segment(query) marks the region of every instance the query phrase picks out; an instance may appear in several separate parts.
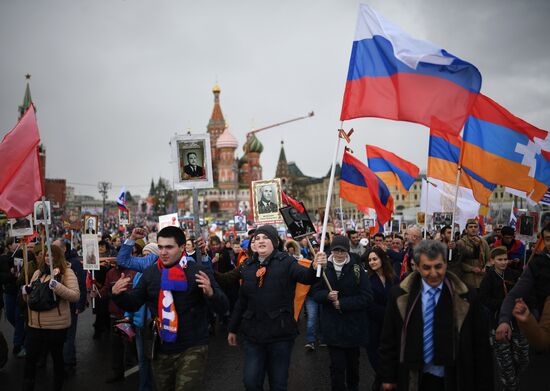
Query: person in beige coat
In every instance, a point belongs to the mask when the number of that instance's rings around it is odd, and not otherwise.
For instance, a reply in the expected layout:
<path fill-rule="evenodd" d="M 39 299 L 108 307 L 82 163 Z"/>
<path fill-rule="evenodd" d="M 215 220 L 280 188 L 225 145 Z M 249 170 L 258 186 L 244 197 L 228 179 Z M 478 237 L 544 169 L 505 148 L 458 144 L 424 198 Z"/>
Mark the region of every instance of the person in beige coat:
<path fill-rule="evenodd" d="M 24 391 L 30 391 L 34 390 L 37 361 L 43 354 L 51 353 L 53 361 L 54 373 L 54 390 L 62 390 L 64 374 L 63 348 L 66 332 L 71 323 L 69 303 L 78 302 L 80 295 L 77 278 L 64 257 L 63 251 L 58 246 L 52 246 L 53 280 L 50 275 L 50 259 L 43 250 L 38 252 L 38 269 L 33 275 L 29 284 L 23 287 L 23 298 L 28 300 L 34 282 L 38 280 L 49 285 L 55 296 L 57 305 L 51 309 L 43 311 L 36 311 L 30 310 L 30 315 L 28 323 L 26 345 L 27 343 L 27 353 L 24 371 Z"/>
<path fill-rule="evenodd" d="M 479 236 L 479 229 L 478 222 L 474 219 L 468 219 L 466 226 L 466 235 L 458 241 L 456 246 L 458 251 L 459 263 L 462 267 L 462 278 L 463 282 L 478 289 L 485 274 L 485 266 L 490 260 L 490 250 L 489 246 L 485 240 Z"/>

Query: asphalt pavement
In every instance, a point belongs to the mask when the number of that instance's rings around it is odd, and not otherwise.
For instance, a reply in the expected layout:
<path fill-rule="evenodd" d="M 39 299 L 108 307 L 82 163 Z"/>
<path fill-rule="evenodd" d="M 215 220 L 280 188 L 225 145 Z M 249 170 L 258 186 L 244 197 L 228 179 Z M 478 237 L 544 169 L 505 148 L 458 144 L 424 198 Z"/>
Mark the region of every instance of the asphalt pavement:
<path fill-rule="evenodd" d="M 107 385 L 104 380 L 109 376 L 110 366 L 110 348 L 109 335 L 104 335 L 100 340 L 93 340 L 93 317 L 91 311 L 87 310 L 80 315 L 77 338 L 77 372 L 66 380 L 65 391 L 136 391 L 138 387 L 138 373 L 131 374 L 122 382 Z M 203 391 L 232 391 L 243 390 L 242 375 L 243 351 L 241 347 L 234 348 L 227 346 L 226 333 L 219 332 L 211 338 L 204 386 Z M 330 390 L 329 361 L 327 348 L 318 348 L 313 352 L 304 351 L 305 337 L 305 319 L 301 319 L 300 326 L 301 333 L 296 340 L 292 357 L 289 380 L 289 391 Z M 521 390 L 550 391 L 550 355 L 532 353 L 530 366 L 523 376 Z M 15 358 L 10 352 L 10 359 L 4 368 L 0 370 L 0 391 L 16 391 L 21 389 L 24 360 Z M 364 349 L 362 349 L 360 360 L 361 371 L 360 390 L 369 390 L 373 375 Z M 51 383 L 52 373 L 51 359 L 45 368 L 38 370 L 37 379 L 37 390 L 48 390 Z M 0 329 L 6 337 L 11 349 L 12 327 L 3 317 L 0 321 Z"/>

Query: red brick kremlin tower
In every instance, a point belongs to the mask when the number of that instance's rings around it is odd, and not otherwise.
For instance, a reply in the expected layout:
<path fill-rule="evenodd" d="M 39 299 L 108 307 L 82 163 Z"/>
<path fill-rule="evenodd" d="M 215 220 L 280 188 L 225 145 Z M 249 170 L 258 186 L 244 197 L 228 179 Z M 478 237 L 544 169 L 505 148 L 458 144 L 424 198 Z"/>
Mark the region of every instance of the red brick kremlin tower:
<path fill-rule="evenodd" d="M 226 128 L 226 123 L 221 109 L 219 96 L 221 91 L 219 86 L 216 82 L 212 91 L 214 95 L 214 105 L 212 114 L 207 127 L 207 131 L 210 135 L 210 140 L 213 171 L 213 177 L 215 185 L 218 183 L 218 163 L 220 159 L 220 153 L 216 146 L 217 141 Z"/>

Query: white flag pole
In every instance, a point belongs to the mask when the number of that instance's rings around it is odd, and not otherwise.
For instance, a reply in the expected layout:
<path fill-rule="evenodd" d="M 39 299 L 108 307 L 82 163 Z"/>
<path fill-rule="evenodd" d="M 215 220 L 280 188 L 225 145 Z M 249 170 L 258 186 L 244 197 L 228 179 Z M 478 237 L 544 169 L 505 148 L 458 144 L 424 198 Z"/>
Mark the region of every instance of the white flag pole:
<path fill-rule="evenodd" d="M 425 207 L 424 224 L 424 240 L 426 240 L 427 236 L 427 223 L 428 219 L 429 199 L 429 190 L 430 183 L 426 177 L 425 185 L 426 183 L 426 203 Z"/>
<path fill-rule="evenodd" d="M 44 227 L 45 225 L 45 232 L 46 238 L 45 238 L 47 249 L 47 256 L 49 257 L 50 261 L 50 275 L 53 280 L 53 262 L 51 250 L 51 247 L 49 231 L 49 221 L 51 217 L 50 216 L 51 211 L 48 211 L 47 206 L 46 208 L 45 196 L 42 196 L 42 204 L 44 212 L 45 222 Z"/>
<path fill-rule="evenodd" d="M 342 227 L 342 234 L 346 233 L 345 232 L 344 218 L 342 206 L 342 200 L 343 199 L 339 198 L 340 216 Z"/>
<path fill-rule="evenodd" d="M 324 216 L 322 230 L 320 248 L 321 254 L 324 250 L 324 249 L 329 213 L 331 203 L 335 172 L 335 168 L 341 142 L 340 129 L 337 134 L 337 141 L 334 152 L 329 183 L 328 189 Z M 321 273 L 322 269 L 318 264 L 317 269 L 316 277 L 321 277 Z"/>
<path fill-rule="evenodd" d="M 462 171 L 460 164 L 458 167 L 456 183 L 454 202 L 452 218 L 451 223 L 451 241 L 455 240 L 454 239 L 455 227 L 454 221 L 455 223 L 455 217 L 457 210 L 457 203 L 461 173 Z M 449 262 L 452 258 L 452 254 L 453 250 L 451 248 L 449 251 Z"/>

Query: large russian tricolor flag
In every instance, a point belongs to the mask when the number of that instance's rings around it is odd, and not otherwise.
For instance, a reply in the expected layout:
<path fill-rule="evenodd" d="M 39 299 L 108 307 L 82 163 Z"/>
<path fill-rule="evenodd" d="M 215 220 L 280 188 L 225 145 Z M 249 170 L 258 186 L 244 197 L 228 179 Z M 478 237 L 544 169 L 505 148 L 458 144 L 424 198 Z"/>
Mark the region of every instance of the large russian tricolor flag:
<path fill-rule="evenodd" d="M 343 157 L 340 178 L 340 197 L 363 208 L 370 208 L 375 210 L 379 224 L 384 224 L 391 219 L 393 211 L 393 199 L 390 192 L 384 182 L 379 178 L 365 165 L 351 154 L 345 151 Z"/>
<path fill-rule="evenodd" d="M 412 163 L 398 156 L 393 153 L 372 145 L 366 145 L 366 150 L 369 168 L 389 186 L 396 186 L 402 194 L 406 195 L 419 174 L 419 168 Z"/>
<path fill-rule="evenodd" d="M 475 172 L 481 177 L 490 182 L 524 192 L 535 202 L 539 202 L 550 187 L 550 136 L 548 132 L 538 128 L 517 117 L 489 98 L 480 94 L 473 108 L 464 130 L 464 144 L 462 154 L 462 166 Z"/>
<path fill-rule="evenodd" d="M 450 184 L 456 184 L 461 150 L 463 142 L 462 138 L 458 135 L 452 134 L 434 129 L 430 129 L 428 164 L 427 174 L 428 178 L 434 178 Z M 460 177 L 460 187 L 472 190 L 472 196 L 481 204 L 488 205 L 490 197 L 496 186 L 495 184 L 485 180 L 468 167 L 462 167 L 462 173 Z"/>
<path fill-rule="evenodd" d="M 458 58 L 429 42 L 413 38 L 396 26 L 386 20 L 367 5 L 361 4 L 359 11 L 355 37 L 352 49 L 341 115 L 341 121 L 363 117 L 376 117 L 418 123 L 459 134 L 465 122 L 481 86 L 481 75 L 475 66 Z"/>

